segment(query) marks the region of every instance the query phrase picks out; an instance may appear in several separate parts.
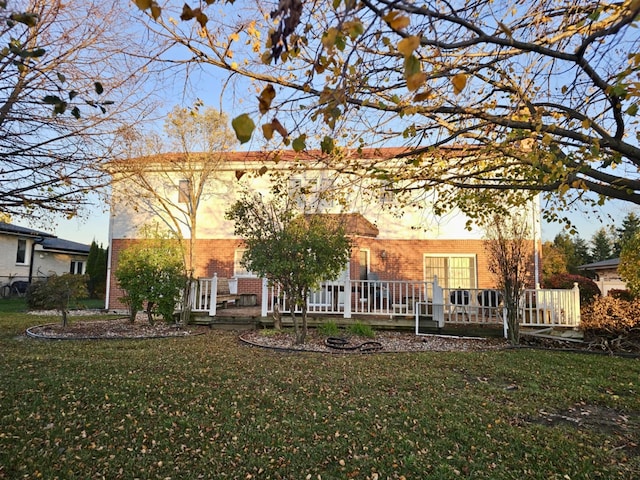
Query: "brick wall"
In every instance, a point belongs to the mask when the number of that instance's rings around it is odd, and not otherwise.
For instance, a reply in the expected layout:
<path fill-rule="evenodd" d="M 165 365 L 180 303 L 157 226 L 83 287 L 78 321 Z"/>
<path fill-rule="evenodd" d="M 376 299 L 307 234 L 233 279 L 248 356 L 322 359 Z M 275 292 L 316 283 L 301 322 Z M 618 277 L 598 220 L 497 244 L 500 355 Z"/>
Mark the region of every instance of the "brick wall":
<path fill-rule="evenodd" d="M 465 255 L 474 254 L 476 257 L 478 288 L 491 288 L 495 286 L 495 280 L 488 268 L 488 263 L 482 240 L 380 240 L 373 238 L 359 237 L 354 240 L 351 264 L 351 278 L 358 279 L 358 254 L 360 249 L 368 249 L 370 253 L 370 271 L 377 273 L 381 280 L 423 280 L 423 254 L 456 254 Z M 208 239 L 196 241 L 194 258 L 196 278 L 202 277 L 211 278 L 216 272 L 219 277 L 233 277 L 234 254 L 236 249 L 241 247 L 241 242 L 237 239 Z M 124 305 L 117 299 L 123 295 L 113 276 L 117 263 L 119 253 L 136 240 L 116 240 L 112 242 L 111 288 L 109 294 L 109 309 L 123 309 Z M 238 293 L 256 293 L 259 302 L 261 295 L 261 279 L 240 277 L 238 284 Z M 531 269 L 533 272 L 533 259 Z"/>

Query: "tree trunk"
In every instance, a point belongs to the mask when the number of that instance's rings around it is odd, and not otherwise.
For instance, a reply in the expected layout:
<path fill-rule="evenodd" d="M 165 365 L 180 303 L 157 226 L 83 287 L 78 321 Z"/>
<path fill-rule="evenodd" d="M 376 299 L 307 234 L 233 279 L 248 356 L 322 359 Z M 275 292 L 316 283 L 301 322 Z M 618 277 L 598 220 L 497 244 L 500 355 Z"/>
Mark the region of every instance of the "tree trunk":
<path fill-rule="evenodd" d="M 192 287 L 194 280 L 193 276 L 190 275 L 186 283 L 183 295 L 182 309 L 180 313 L 180 317 L 179 321 L 183 326 L 188 324 L 190 320 L 191 316 L 192 291 Z"/>
<path fill-rule="evenodd" d="M 279 304 L 279 299 L 277 299 L 275 303 L 274 301 L 273 315 L 274 325 L 274 329 L 279 330 L 283 329 L 282 328 L 282 324 L 281 315 Z"/>
<path fill-rule="evenodd" d="M 147 305 L 147 312 L 148 322 L 150 325 L 154 325 L 153 312 L 154 303 L 152 302 L 148 302 Z"/>

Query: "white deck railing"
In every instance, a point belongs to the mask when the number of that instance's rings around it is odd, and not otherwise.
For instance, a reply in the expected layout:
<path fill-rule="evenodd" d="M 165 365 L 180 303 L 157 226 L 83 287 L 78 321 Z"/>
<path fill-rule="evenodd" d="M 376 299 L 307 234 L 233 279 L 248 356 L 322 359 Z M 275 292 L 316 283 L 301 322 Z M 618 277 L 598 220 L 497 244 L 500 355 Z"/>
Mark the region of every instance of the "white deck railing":
<path fill-rule="evenodd" d="M 308 300 L 308 313 L 340 315 L 347 319 L 353 316 L 371 315 L 392 317 L 416 317 L 416 334 L 421 324 L 434 321 L 441 328 L 445 323 L 464 324 L 504 324 L 505 317 L 502 294 L 498 289 L 452 289 L 439 287 L 436 277 L 432 282 L 389 280 L 354 280 L 322 282 L 317 290 L 311 293 Z M 580 324 L 580 302 L 578 284 L 571 289 L 544 289 L 538 288 L 525 290 L 520 301 L 519 313 L 521 326 L 546 327 L 558 326 L 574 327 Z M 193 284 L 192 297 L 192 310 L 196 312 L 207 312 L 212 316 L 216 316 L 216 295 L 217 277 L 210 279 L 201 279 Z M 285 293 L 277 286 L 271 286 L 263 279 L 261 314 L 267 316 L 273 313 L 276 305 L 281 313 L 290 313 L 290 304 Z"/>

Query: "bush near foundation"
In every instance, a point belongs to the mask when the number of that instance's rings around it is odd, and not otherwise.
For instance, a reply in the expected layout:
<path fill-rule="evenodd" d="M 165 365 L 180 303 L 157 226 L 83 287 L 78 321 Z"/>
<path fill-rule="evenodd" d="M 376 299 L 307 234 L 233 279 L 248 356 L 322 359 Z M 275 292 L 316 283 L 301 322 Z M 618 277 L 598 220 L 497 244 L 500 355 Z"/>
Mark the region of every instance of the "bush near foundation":
<path fill-rule="evenodd" d="M 580 275 L 561 273 L 546 278 L 543 283 L 543 288 L 554 289 L 571 289 L 577 282 L 580 292 L 580 297 L 581 305 L 590 304 L 596 297 L 601 295 L 600 289 L 594 281 L 586 277 Z"/>

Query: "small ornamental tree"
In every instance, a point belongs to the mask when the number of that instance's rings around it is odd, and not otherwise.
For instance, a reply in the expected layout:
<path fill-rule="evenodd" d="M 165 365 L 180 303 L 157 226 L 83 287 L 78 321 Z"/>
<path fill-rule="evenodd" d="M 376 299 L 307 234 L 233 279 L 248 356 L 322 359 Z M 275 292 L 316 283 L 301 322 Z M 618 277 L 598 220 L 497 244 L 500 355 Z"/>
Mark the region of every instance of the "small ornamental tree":
<path fill-rule="evenodd" d="M 153 315 L 157 312 L 168 322 L 172 321 L 175 308 L 185 284 L 186 278 L 182 254 L 177 241 L 157 232 L 157 228 L 152 238 L 147 238 L 121 252 L 118 261 L 118 265 L 115 275 L 121 287 L 127 294 L 121 298 L 130 308 L 130 321 L 133 323 L 138 312 L 142 310 L 145 300 L 147 313 L 150 325 L 154 323 Z M 146 232 L 152 231 L 146 228 Z"/>
<path fill-rule="evenodd" d="M 627 283 L 627 288 L 633 296 L 637 298 L 640 297 L 640 233 L 636 233 L 633 237 L 627 239 L 624 244 L 621 251 L 618 271 L 621 277 Z"/>
<path fill-rule="evenodd" d="M 509 342 L 513 345 L 519 344 L 519 326 L 520 320 L 519 301 L 529 279 L 529 268 L 532 263 L 533 254 L 532 241 L 530 237 L 530 229 L 527 221 L 520 217 L 495 215 L 485 226 L 487 240 L 485 246 L 488 255 L 489 269 L 496 278 L 498 287 L 503 291 L 507 320 L 507 333 Z"/>
<path fill-rule="evenodd" d="M 83 275 L 64 274 L 60 276 L 52 276 L 43 281 L 32 284 L 27 291 L 27 304 L 30 308 L 39 309 L 55 309 L 61 314 L 63 327 L 68 326 L 68 314 L 70 306 L 81 298 L 86 298 L 88 294 L 86 286 L 87 277 Z"/>
<path fill-rule="evenodd" d="M 307 332 L 307 300 L 311 291 L 318 288 L 320 282 L 326 280 L 335 280 L 344 269 L 350 258 L 351 243 L 345 233 L 344 228 L 329 215 L 298 215 L 290 205 L 280 197 L 266 203 L 259 195 L 247 196 L 235 203 L 226 214 L 226 218 L 235 222 L 235 233 L 243 239 L 247 247 L 241 263 L 247 268 L 258 275 L 266 278 L 273 284 L 279 284 L 290 302 L 290 308 L 296 336 L 296 344 L 304 343 Z M 295 311 L 302 311 L 302 324 L 300 329 Z"/>

